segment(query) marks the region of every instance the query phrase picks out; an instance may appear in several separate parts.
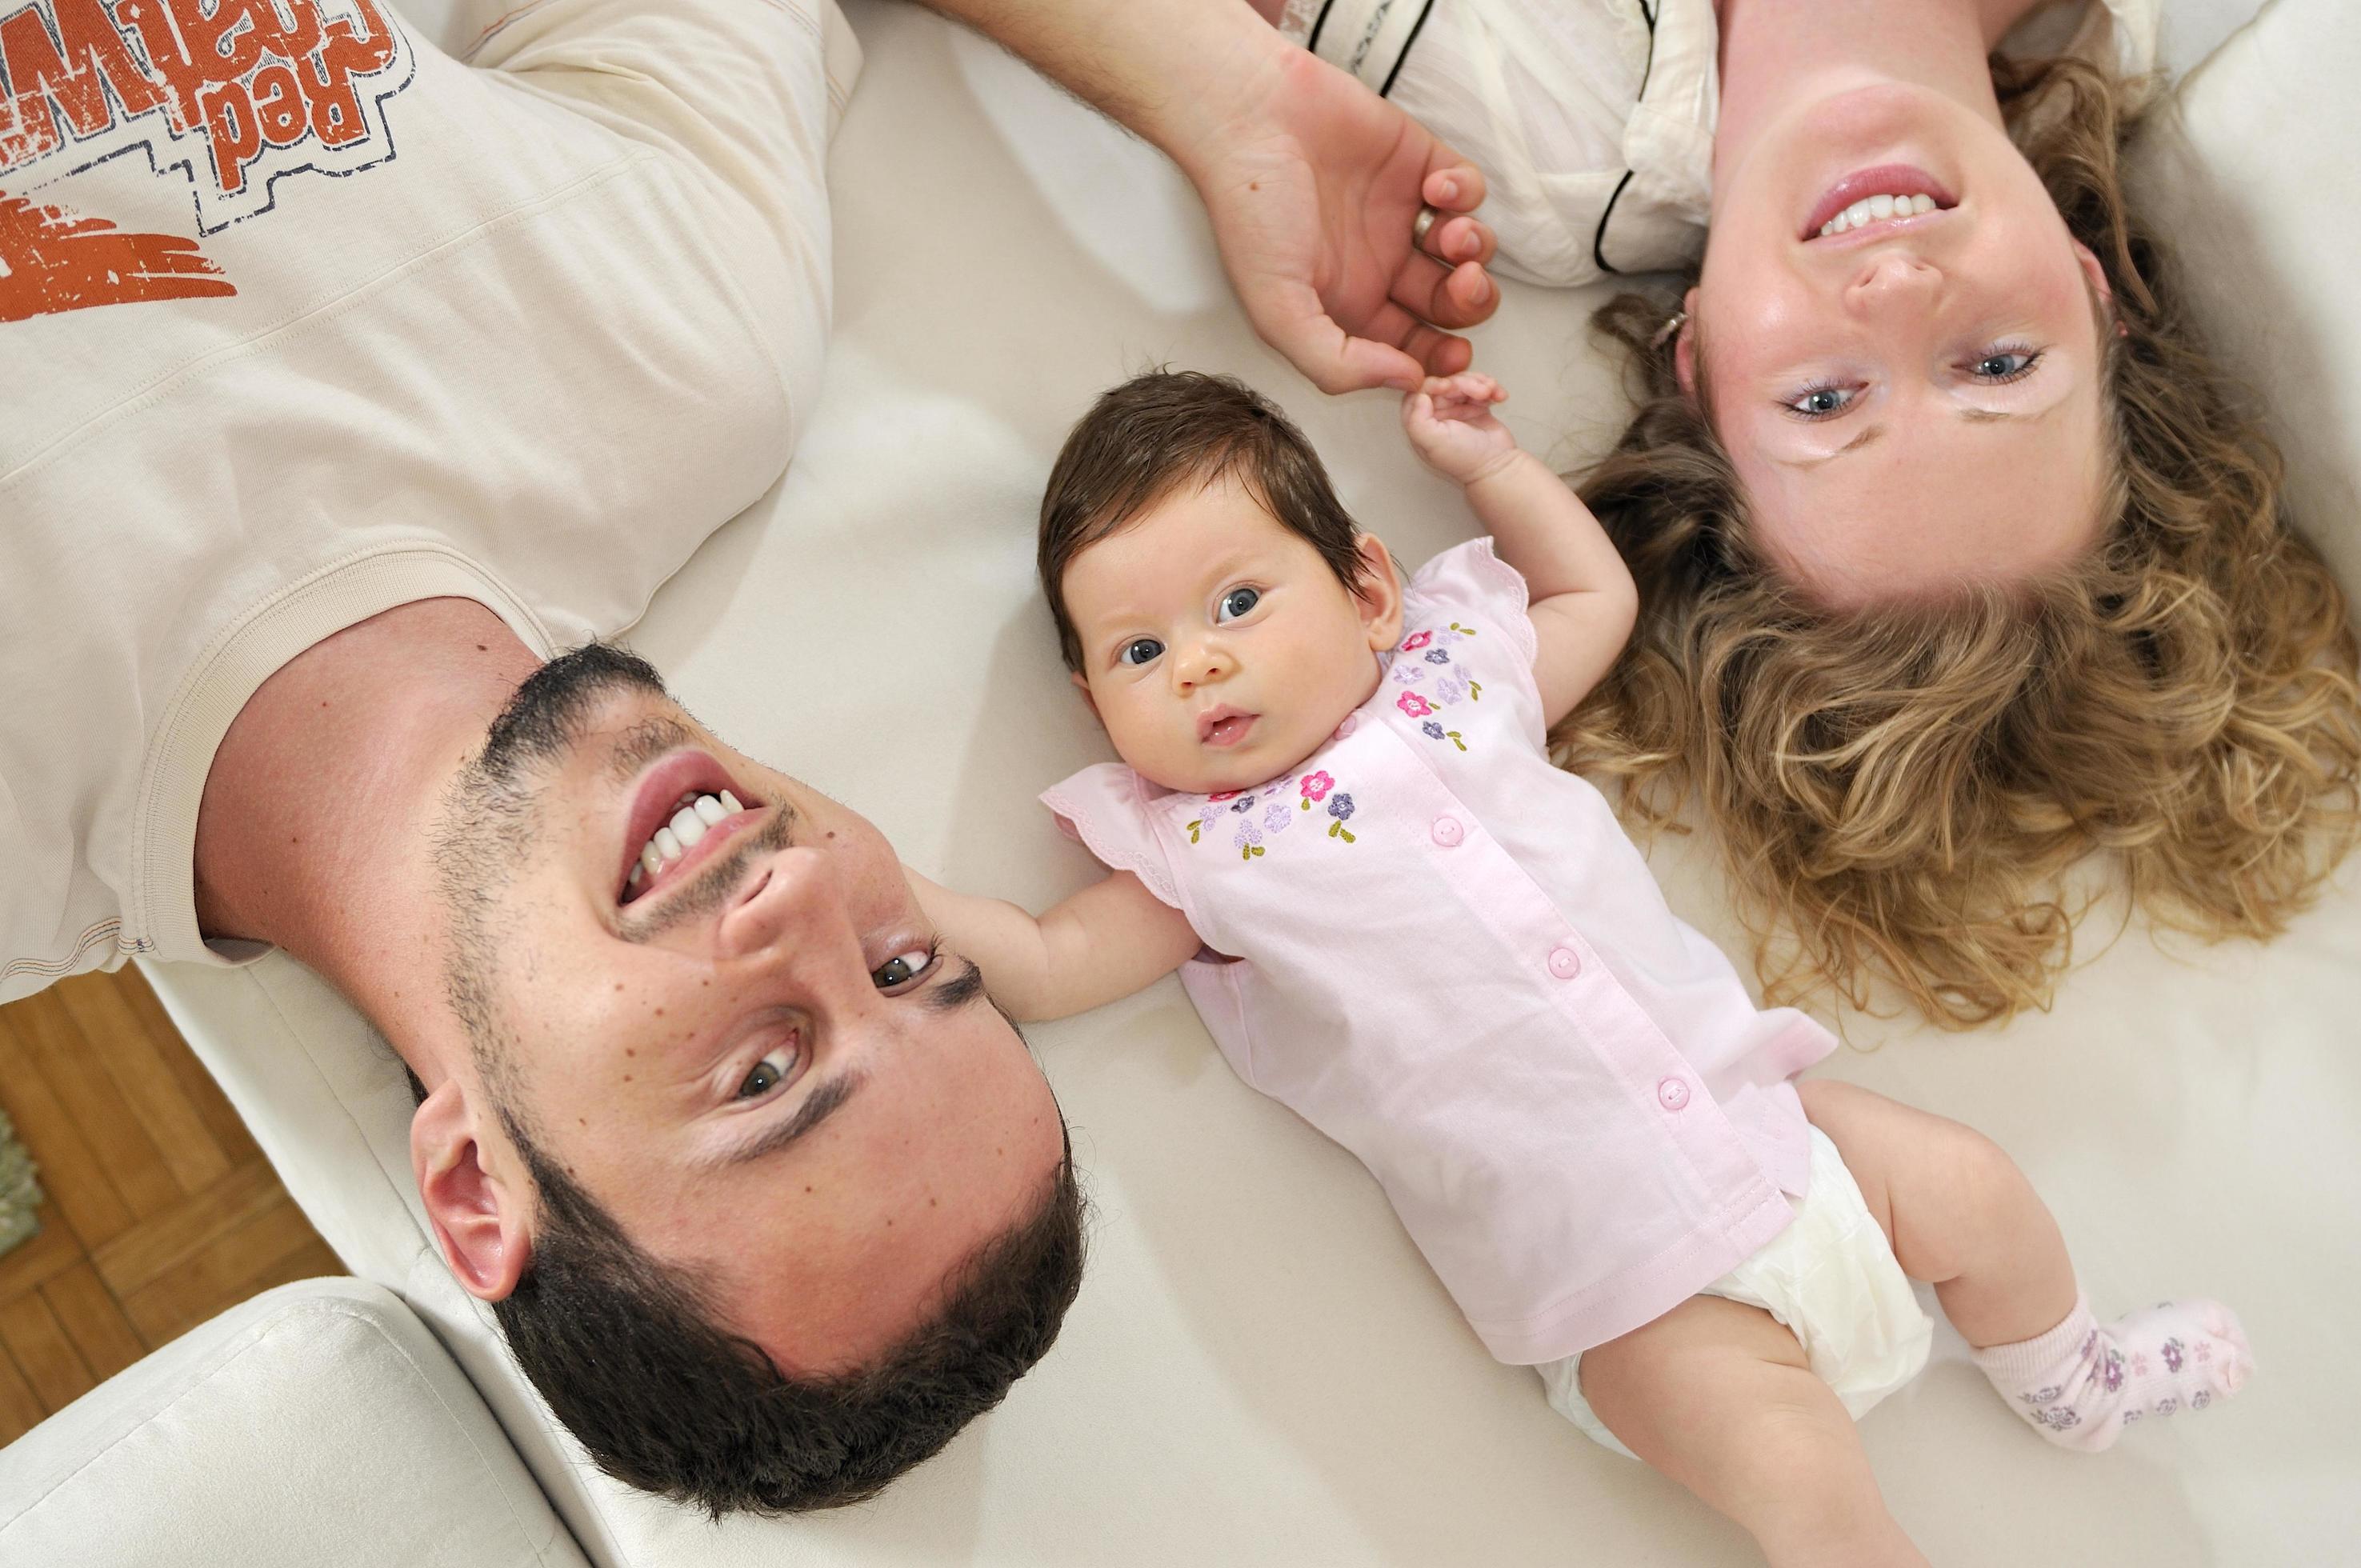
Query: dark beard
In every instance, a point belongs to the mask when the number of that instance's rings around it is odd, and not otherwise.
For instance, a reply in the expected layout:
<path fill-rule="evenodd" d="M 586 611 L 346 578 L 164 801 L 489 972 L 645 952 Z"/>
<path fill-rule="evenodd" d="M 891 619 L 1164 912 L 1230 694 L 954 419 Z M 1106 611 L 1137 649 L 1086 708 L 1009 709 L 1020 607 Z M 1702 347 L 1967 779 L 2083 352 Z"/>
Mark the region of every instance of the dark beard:
<path fill-rule="evenodd" d="M 498 788 L 512 787 L 530 764 L 558 759 L 573 747 L 601 696 L 622 688 L 661 697 L 669 696 L 659 674 L 645 660 L 605 642 L 591 642 L 548 661 L 522 683 L 487 730 L 485 744 L 471 770 L 483 784 Z"/>

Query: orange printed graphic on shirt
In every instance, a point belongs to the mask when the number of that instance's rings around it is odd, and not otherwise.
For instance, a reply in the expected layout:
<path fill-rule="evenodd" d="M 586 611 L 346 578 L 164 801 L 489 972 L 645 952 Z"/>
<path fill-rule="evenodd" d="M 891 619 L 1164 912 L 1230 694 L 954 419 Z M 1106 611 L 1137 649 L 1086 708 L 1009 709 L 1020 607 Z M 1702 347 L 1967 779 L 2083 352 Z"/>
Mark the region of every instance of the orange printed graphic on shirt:
<path fill-rule="evenodd" d="M 0 192 L 0 323 L 78 309 L 145 301 L 235 294 L 236 289 L 192 240 L 162 234 L 125 233 L 104 219 L 85 217 Z"/>
<path fill-rule="evenodd" d="M 208 235 L 274 207 L 276 181 L 303 171 L 348 176 L 396 156 L 384 105 L 410 83 L 413 63 L 408 39 L 378 0 L 33 0 L 0 16 L 0 172 L 21 195 L 45 190 L 112 159 L 137 152 L 159 177 L 184 179 L 193 197 L 198 234 Z"/>

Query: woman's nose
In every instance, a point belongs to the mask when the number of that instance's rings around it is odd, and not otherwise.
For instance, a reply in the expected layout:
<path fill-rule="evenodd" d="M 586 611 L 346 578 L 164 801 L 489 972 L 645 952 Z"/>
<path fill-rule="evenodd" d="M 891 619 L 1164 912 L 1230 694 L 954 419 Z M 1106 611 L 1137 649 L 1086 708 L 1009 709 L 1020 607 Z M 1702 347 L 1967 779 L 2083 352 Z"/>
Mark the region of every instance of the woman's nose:
<path fill-rule="evenodd" d="M 1847 302 L 1857 310 L 1877 312 L 1906 307 L 1931 299 L 1940 282 L 1940 274 L 1927 262 L 1905 249 L 1895 247 L 1882 250 L 1867 258 L 1847 289 Z"/>

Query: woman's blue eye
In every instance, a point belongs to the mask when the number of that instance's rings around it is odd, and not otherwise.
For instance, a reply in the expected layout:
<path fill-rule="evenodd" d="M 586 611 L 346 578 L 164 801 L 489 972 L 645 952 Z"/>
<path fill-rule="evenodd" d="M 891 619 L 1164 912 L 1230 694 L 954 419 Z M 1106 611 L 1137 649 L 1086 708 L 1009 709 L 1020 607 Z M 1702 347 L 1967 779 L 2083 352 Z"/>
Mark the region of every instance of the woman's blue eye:
<path fill-rule="evenodd" d="M 1140 638 L 1126 645 L 1118 654 L 1118 662 L 1128 665 L 1138 666 L 1151 662 L 1163 652 L 1163 645 L 1156 640 L 1149 638 Z"/>
<path fill-rule="evenodd" d="M 2002 350 L 1987 354 L 1975 363 L 1972 373 L 1977 378 L 1993 382 L 2007 382 L 2018 379 L 2030 372 L 2042 357 L 2041 352 L 2030 350 Z"/>
<path fill-rule="evenodd" d="M 1824 419 L 1841 412 L 1850 406 L 1856 394 L 1854 389 L 1828 386 L 1814 387 L 1795 400 L 1784 405 L 1791 413 L 1806 420 Z"/>
<path fill-rule="evenodd" d="M 1244 615 L 1252 609 L 1259 601 L 1259 590 L 1242 587 L 1231 590 L 1223 597 L 1217 613 L 1217 621 L 1224 621 Z"/>

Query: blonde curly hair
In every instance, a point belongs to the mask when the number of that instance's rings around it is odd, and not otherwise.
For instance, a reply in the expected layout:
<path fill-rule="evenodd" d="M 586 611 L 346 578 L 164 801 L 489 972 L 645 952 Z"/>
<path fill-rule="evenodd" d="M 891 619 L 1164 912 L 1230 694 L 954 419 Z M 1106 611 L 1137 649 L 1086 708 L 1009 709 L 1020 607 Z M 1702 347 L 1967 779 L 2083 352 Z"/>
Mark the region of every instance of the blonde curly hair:
<path fill-rule="evenodd" d="M 1828 995 L 1866 1009 L 1887 983 L 1935 1024 L 1963 1028 L 2046 1005 L 2071 959 L 2073 928 L 2105 886 L 2067 874 L 2095 849 L 2121 870 L 2115 884 L 2157 923 L 2208 938 L 2272 936 L 2309 900 L 2361 827 L 2361 701 L 2355 637 L 2337 582 L 2284 514 L 2279 456 L 2172 296 L 2155 241 L 2125 206 L 2119 160 L 2143 94 L 2074 60 L 2017 66 L 1993 64 L 2012 133 L 2077 237 L 2102 260 L 2121 325 L 2103 376 L 2113 444 L 2108 528 L 2084 560 L 2042 579 L 1927 603 L 1825 610 L 1781 581 L 1750 543 L 1745 496 L 1703 410 L 1678 385 L 1664 303 L 1627 293 L 1598 312 L 1593 326 L 1626 349 L 1641 407 L 1616 447 L 1577 487 L 1624 553 L 1642 594 L 1641 623 L 1626 658 L 1553 734 L 1562 764 L 1625 780 L 1625 812 L 1644 827 L 1677 823 L 1693 802 L 1721 839 L 1771 1001 Z"/>

